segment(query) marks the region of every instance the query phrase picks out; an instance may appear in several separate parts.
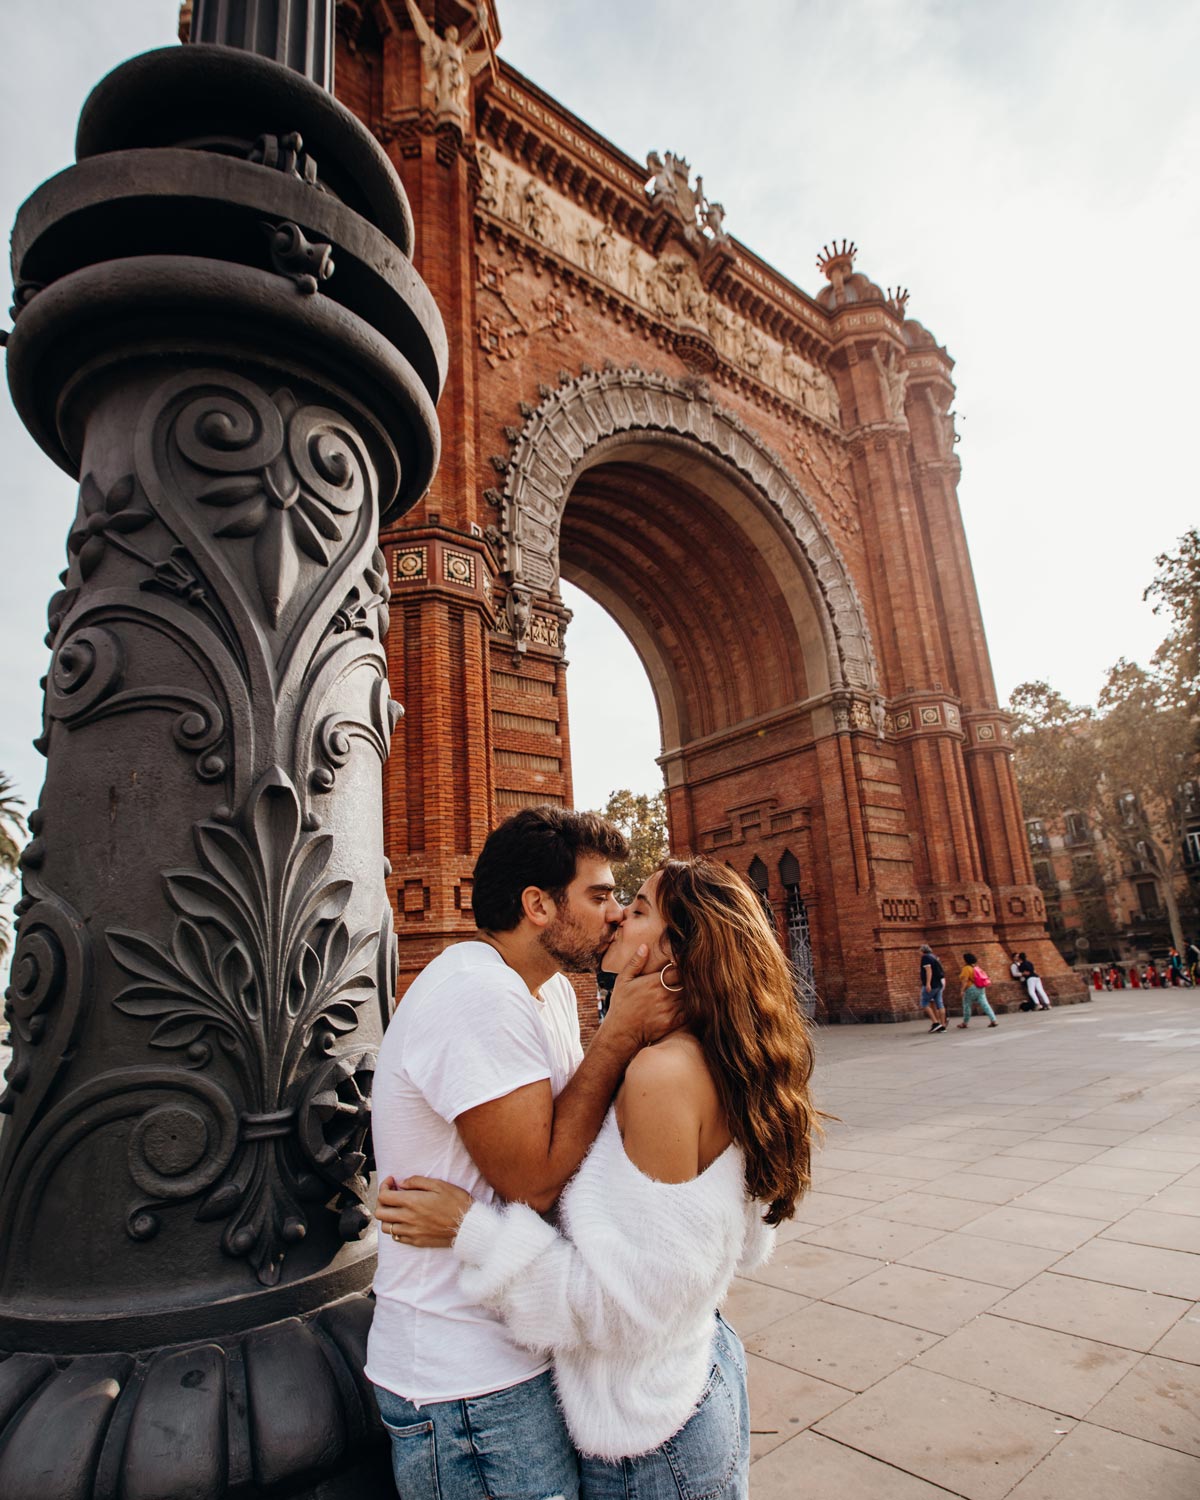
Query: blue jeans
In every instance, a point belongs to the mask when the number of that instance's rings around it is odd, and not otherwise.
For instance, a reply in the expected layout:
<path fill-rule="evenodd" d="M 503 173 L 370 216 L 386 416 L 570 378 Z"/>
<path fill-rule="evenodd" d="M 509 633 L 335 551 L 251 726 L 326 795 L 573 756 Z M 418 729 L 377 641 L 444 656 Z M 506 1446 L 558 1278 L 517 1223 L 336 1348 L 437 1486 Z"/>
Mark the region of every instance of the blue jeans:
<path fill-rule="evenodd" d="M 375 1387 L 376 1402 L 391 1440 L 393 1473 L 401 1500 L 561 1500 L 579 1500 L 578 1459 L 556 1402 L 551 1373 L 547 1371 L 532 1379 L 488 1395 L 419 1406 L 381 1387 Z"/>
<path fill-rule="evenodd" d="M 737 1334 L 718 1314 L 709 1377 L 697 1408 L 683 1428 L 659 1448 L 639 1457 L 609 1461 L 581 1458 L 581 1500 L 749 1500 L 750 1425 L 744 1348 Z"/>

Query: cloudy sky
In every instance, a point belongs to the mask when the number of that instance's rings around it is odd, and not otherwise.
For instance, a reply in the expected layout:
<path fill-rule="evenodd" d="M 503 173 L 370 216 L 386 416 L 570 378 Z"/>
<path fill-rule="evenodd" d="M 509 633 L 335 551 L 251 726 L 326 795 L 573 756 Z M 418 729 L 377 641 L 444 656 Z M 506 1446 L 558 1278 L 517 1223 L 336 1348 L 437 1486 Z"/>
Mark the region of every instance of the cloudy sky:
<path fill-rule="evenodd" d="M 1189 282 L 1200 265 L 1200 95 L 1193 80 L 1200 49 L 1200 6 L 1179 0 L 683 0 L 499 0 L 504 57 L 634 157 L 665 148 L 687 156 L 727 211 L 727 228 L 812 294 L 823 284 L 813 260 L 823 241 L 848 235 L 860 246 L 858 266 L 879 282 L 911 289 L 910 309 L 956 358 L 963 511 L 1001 696 L 1029 677 L 1047 677 L 1074 699 L 1094 701 L 1106 667 L 1120 655 L 1147 658 L 1162 630 L 1140 598 L 1159 554 L 1200 516 L 1191 442 L 1200 383 L 1200 304 Z M 0 99 L 0 219 L 10 224 L 20 202 L 44 177 L 70 163 L 75 116 L 91 84 L 128 55 L 174 40 L 173 0 L 31 6 L 27 0 L 0 0 L 7 69 Z M 61 564 L 74 487 L 38 453 L 0 397 L 5 552 L 0 600 L 0 763 L 32 802 L 41 772 L 29 742 L 38 731 L 44 605 Z M 595 806 L 617 785 L 656 788 L 657 716 L 631 650 L 584 600 L 569 636 L 577 801 Z M 625 703 L 600 705 L 586 685 L 613 678 L 631 681 Z"/>

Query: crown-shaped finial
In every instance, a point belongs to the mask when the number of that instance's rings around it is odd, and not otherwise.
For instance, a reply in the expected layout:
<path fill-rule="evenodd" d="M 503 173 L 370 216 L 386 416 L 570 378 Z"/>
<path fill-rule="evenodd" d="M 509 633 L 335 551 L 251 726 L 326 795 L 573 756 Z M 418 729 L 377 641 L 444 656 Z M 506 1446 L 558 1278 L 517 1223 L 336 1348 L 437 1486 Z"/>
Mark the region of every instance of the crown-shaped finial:
<path fill-rule="evenodd" d="M 831 244 L 823 246 L 816 263 L 818 267 L 832 283 L 837 275 L 844 277 L 852 268 L 857 251 L 857 246 L 844 238 L 839 246 L 836 238 Z"/>
<path fill-rule="evenodd" d="M 903 318 L 910 295 L 908 289 L 898 287 L 894 290 L 888 286 L 886 300 L 888 305 L 899 317 Z"/>

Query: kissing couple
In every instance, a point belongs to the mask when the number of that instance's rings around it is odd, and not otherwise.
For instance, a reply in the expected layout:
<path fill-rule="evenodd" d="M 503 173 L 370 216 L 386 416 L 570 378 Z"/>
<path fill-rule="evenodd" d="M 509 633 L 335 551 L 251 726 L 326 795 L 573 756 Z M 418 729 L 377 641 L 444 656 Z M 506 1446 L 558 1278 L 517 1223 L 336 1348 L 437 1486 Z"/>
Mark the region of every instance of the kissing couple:
<path fill-rule="evenodd" d="M 438 954 L 411 985 L 390 1022 L 377 1064 L 372 1114 L 382 1233 L 366 1370 L 391 1442 L 393 1472 L 401 1500 L 746 1500 L 749 1493 L 749 1420 L 744 1347 L 718 1310 L 735 1274 L 761 1265 L 808 1183 L 815 1110 L 808 1095 L 813 1058 L 788 965 L 758 894 L 733 870 L 702 858 L 664 860 L 625 910 L 617 903 L 612 865 L 629 857 L 625 836 L 599 816 L 543 807 L 521 811 L 490 833 L 474 869 L 472 899 L 477 935 Z M 600 968 L 617 975 L 607 1016 L 584 1054 L 574 991 L 564 974 Z"/>

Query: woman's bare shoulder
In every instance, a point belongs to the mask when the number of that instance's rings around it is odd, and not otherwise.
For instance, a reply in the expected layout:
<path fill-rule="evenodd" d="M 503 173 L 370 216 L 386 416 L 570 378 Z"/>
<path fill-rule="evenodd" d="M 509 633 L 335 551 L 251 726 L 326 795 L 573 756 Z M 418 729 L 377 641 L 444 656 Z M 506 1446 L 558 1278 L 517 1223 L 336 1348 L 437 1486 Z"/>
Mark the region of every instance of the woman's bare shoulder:
<path fill-rule="evenodd" d="M 689 1032 L 678 1031 L 670 1034 L 658 1042 L 639 1051 L 627 1067 L 625 1081 L 641 1086 L 681 1085 L 691 1083 L 697 1086 L 711 1082 L 708 1066 L 703 1050 L 697 1038 Z"/>

